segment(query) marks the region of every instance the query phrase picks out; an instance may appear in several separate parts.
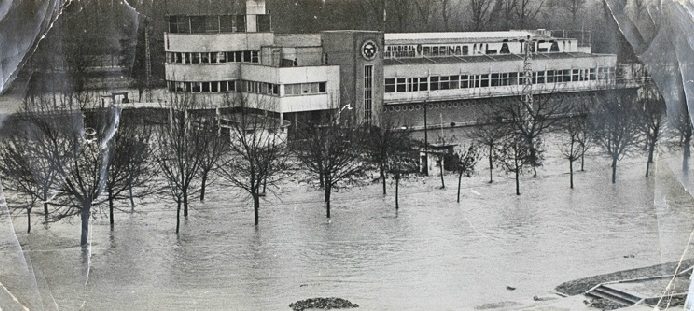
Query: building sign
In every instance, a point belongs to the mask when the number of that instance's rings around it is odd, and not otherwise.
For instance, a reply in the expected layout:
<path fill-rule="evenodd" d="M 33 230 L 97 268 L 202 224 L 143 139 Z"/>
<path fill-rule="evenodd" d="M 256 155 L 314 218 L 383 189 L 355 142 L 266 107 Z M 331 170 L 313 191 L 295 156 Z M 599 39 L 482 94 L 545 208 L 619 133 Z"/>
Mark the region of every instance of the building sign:
<path fill-rule="evenodd" d="M 372 40 L 366 40 L 362 46 L 361 52 L 363 57 L 367 60 L 374 60 L 378 52 L 378 47 L 374 41 Z"/>

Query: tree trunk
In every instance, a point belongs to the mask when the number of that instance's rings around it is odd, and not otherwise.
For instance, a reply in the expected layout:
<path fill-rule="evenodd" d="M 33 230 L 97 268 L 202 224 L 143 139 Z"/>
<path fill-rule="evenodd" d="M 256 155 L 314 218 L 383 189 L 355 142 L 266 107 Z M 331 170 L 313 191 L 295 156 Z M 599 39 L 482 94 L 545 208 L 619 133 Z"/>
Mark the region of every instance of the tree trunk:
<path fill-rule="evenodd" d="M 80 213 L 81 217 L 81 233 L 80 246 L 82 247 L 86 247 L 88 243 L 88 232 L 89 228 L 88 227 L 90 214 L 91 202 L 85 202 L 82 204 L 82 208 Z"/>
<path fill-rule="evenodd" d="M 109 192 L 109 199 L 108 197 L 109 205 L 109 213 L 110 227 L 112 231 L 113 229 L 115 224 L 114 219 L 114 201 L 110 190 Z"/>
<path fill-rule="evenodd" d="M 459 173 L 458 184 L 457 199 L 457 203 L 460 203 L 460 200 L 461 184 L 463 172 L 461 170 Z"/>
<path fill-rule="evenodd" d="M 208 173 L 203 173 L 201 177 L 201 183 L 200 198 L 199 196 L 200 202 L 204 202 L 205 197 L 206 185 L 207 181 L 207 177 Z"/>
<path fill-rule="evenodd" d="M 180 222 L 181 201 L 180 199 L 177 199 L 177 207 L 176 224 L 176 234 L 179 234 Z"/>
<path fill-rule="evenodd" d="M 32 210 L 31 206 L 28 206 L 27 209 L 27 234 L 30 234 L 31 232 L 31 210 Z"/>
<path fill-rule="evenodd" d="M 380 167 L 380 175 L 382 182 L 382 191 L 383 195 L 386 195 L 386 182 L 385 169 L 384 164 L 381 164 Z"/>
<path fill-rule="evenodd" d="M 399 208 L 399 182 L 400 178 L 399 175 L 396 175 L 395 178 L 395 204 L 396 214 Z"/>
<path fill-rule="evenodd" d="M 490 146 L 489 149 L 489 165 L 490 179 L 489 183 L 493 183 L 493 171 L 494 167 L 493 156 L 494 155 L 493 150 L 493 146 Z"/>
<path fill-rule="evenodd" d="M 649 176 L 650 164 L 653 163 L 654 157 L 655 146 L 655 142 L 651 142 L 650 144 L 649 142 L 648 156 L 646 168 L 646 177 L 648 177 Z"/>
<path fill-rule="evenodd" d="M 326 182 L 324 189 L 324 197 L 326 205 L 326 216 L 329 220 L 330 218 L 330 199 L 331 191 L 330 187 Z"/>
<path fill-rule="evenodd" d="M 47 224 L 48 221 L 48 203 L 46 202 L 44 202 L 44 219 Z"/>
<path fill-rule="evenodd" d="M 617 162 L 618 158 L 613 156 L 612 161 L 612 183 L 615 184 L 616 182 L 617 164 Z"/>
<path fill-rule="evenodd" d="M 129 201 L 131 206 L 131 210 L 134 210 L 135 205 L 134 202 L 133 194 L 132 189 L 132 182 L 129 182 L 128 185 L 128 189 Z"/>
<path fill-rule="evenodd" d="M 259 194 L 257 193 L 253 193 L 254 207 L 254 222 L 255 226 L 258 226 L 259 224 L 259 205 L 260 207 Z"/>
<path fill-rule="evenodd" d="M 574 160 L 573 159 L 569 159 L 570 173 L 570 189 L 574 189 L 574 179 L 573 168 L 573 164 Z"/>
<path fill-rule="evenodd" d="M 581 158 L 580 171 L 583 172 L 584 170 L 584 161 L 585 153 L 585 149 L 583 149 L 581 154 Z"/>
<path fill-rule="evenodd" d="M 519 176 L 520 172 L 520 168 L 517 167 L 515 171 L 515 175 L 516 193 L 517 195 L 521 195 L 520 188 Z"/>
<path fill-rule="evenodd" d="M 184 216 L 187 220 L 188 214 L 188 199 L 187 190 L 184 190 L 183 193 L 183 200 L 184 212 Z"/>
<path fill-rule="evenodd" d="M 443 159 L 442 157 L 439 161 L 440 174 L 441 184 L 442 184 L 441 189 L 445 189 L 444 175 L 444 171 L 443 164 L 444 166 Z"/>

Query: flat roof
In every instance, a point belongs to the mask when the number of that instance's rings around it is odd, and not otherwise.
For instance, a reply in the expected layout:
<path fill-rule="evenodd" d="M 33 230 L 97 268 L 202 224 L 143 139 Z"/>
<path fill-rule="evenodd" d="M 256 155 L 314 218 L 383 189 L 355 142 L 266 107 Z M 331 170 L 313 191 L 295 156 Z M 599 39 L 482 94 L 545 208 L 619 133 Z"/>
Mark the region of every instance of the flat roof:
<path fill-rule="evenodd" d="M 383 35 L 387 44 L 429 43 L 444 43 L 467 42 L 473 42 L 489 40 L 518 39 L 523 39 L 529 36 L 537 38 L 538 37 L 544 37 L 534 31 L 518 30 L 514 30 L 510 31 L 476 32 L 446 32 L 424 33 L 388 33 Z"/>
<path fill-rule="evenodd" d="M 523 61 L 523 56 L 519 54 L 498 54 L 494 55 L 455 56 L 437 57 L 423 58 L 425 57 L 413 58 L 384 59 L 384 65 L 421 64 L 443 64 L 466 63 L 500 62 L 505 61 Z M 593 54 L 581 52 L 558 52 L 554 53 L 536 53 L 534 59 L 564 59 L 587 58 L 599 56 L 608 56 L 605 54 Z"/>

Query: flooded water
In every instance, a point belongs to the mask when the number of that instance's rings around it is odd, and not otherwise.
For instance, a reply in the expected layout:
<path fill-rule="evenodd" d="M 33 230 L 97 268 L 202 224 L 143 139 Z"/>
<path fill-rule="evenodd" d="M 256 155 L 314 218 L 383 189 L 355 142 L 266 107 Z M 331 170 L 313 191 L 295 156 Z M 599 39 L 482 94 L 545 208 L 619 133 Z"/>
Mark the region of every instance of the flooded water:
<path fill-rule="evenodd" d="M 486 184 L 486 171 L 464 182 L 462 203 L 455 203 L 455 178 L 447 177 L 448 190 L 438 190 L 438 177 L 406 181 L 401 190 L 401 208 L 396 218 L 392 194 L 382 197 L 379 184 L 344 191 L 334 195 L 331 223 L 325 221 L 321 193 L 292 181 L 261 206 L 260 227 L 254 229 L 251 205 L 227 188 L 217 184 L 205 204 L 195 202 L 178 238 L 175 234 L 175 204 L 165 200 L 136 207 L 136 214 L 116 213 L 116 229 L 111 233 L 105 213 L 99 213 L 92 226 L 90 255 L 79 248 L 79 221 L 60 222 L 47 229 L 37 223 L 31 235 L 25 234 L 25 215 L 13 216 L 17 240 L 5 213 L 0 220 L 0 304 L 9 311 L 22 304 L 34 310 L 146 310 L 150 309 L 221 310 L 289 310 L 288 304 L 303 299 L 322 296 L 344 298 L 360 305 L 362 310 L 453 310 L 485 308 L 493 304 L 528 304 L 534 296 L 548 295 L 558 284 L 572 279 L 676 260 L 688 244 L 689 233 L 694 227 L 694 201 L 680 185 L 667 159 L 660 159 L 655 178 L 645 179 L 641 157 L 623 162 L 617 186 L 609 183 L 607 161 L 591 158 L 584 173 L 576 175 L 576 190 L 569 191 L 564 162 L 552 157 L 536 178 L 525 176 L 522 185 L 523 196 L 515 197 L 511 176 L 498 175 L 496 184 Z"/>

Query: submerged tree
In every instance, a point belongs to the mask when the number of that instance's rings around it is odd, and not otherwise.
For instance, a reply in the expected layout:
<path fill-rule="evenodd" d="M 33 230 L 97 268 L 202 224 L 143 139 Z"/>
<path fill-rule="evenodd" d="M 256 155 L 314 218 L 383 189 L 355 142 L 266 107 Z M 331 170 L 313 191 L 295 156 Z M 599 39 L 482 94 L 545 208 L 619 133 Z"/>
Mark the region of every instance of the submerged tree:
<path fill-rule="evenodd" d="M 666 107 L 664 102 L 657 89 L 650 87 L 646 87 L 643 92 L 639 97 L 637 103 L 639 106 L 639 118 L 638 123 L 640 131 L 645 139 L 644 141 L 648 154 L 646 166 L 646 177 L 649 177 L 650 166 L 653 162 L 656 147 L 663 133 L 664 119 L 666 112 Z"/>
<path fill-rule="evenodd" d="M 312 124 L 299 131 L 294 147 L 297 158 L 309 172 L 322 177 L 323 183 L 324 198 L 326 206 L 326 217 L 330 219 L 330 205 L 332 192 L 348 185 L 358 183 L 365 174 L 367 160 L 362 149 L 364 145 L 363 141 L 365 134 L 362 128 L 346 125 L 341 125 L 334 121 L 323 125 Z"/>
<path fill-rule="evenodd" d="M 456 154 L 457 163 L 456 164 L 456 170 L 458 174 L 458 184 L 457 199 L 457 203 L 460 203 L 460 195 L 461 191 L 462 179 L 463 175 L 470 177 L 471 174 L 474 173 L 475 167 L 479 159 L 479 152 L 477 148 L 474 144 L 470 144 L 467 148 L 461 148 Z"/>
<path fill-rule="evenodd" d="M 114 215 L 115 201 L 128 199 L 132 209 L 134 206 L 134 198 L 142 198 L 154 192 L 151 185 L 155 172 L 152 168 L 150 138 L 152 133 L 150 127 L 145 125 L 143 119 L 133 113 L 124 113 L 119 124 L 118 128 L 108 146 L 108 153 L 110 160 L 107 168 L 109 176 L 105 182 L 105 191 L 109 212 L 109 220 L 112 230 L 115 224 Z"/>
<path fill-rule="evenodd" d="M 585 154 L 588 138 L 589 140 L 587 128 L 588 127 L 587 116 L 579 113 L 575 114 L 571 113 L 564 121 L 562 125 L 563 134 L 562 138 L 562 142 L 560 146 L 563 157 L 568 160 L 569 164 L 570 182 L 570 188 L 574 189 L 574 162 L 583 159 Z M 581 168 L 583 168 L 583 164 L 581 164 Z"/>
<path fill-rule="evenodd" d="M 399 127 L 396 122 L 386 118 L 382 122 L 380 127 L 373 126 L 369 128 L 369 132 L 366 141 L 366 150 L 371 162 L 378 167 L 382 186 L 382 194 L 386 195 L 386 183 L 389 166 L 393 157 L 400 157 L 401 153 L 411 151 L 412 145 L 410 137 L 411 131 Z"/>
<path fill-rule="evenodd" d="M 674 118 L 674 129 L 678 135 L 679 139 L 679 144 L 682 148 L 683 153 L 683 157 L 682 168 L 684 172 L 688 172 L 688 163 L 690 155 L 691 149 L 692 126 L 692 122 L 686 105 L 683 105 L 680 112 Z"/>
<path fill-rule="evenodd" d="M 614 91 L 600 98 L 592 115 L 591 129 L 593 141 L 611 158 L 612 178 L 612 183 L 616 183 L 617 167 L 618 161 L 633 150 L 640 143 L 638 119 L 638 110 L 634 94 L 627 92 L 620 92 Z"/>
<path fill-rule="evenodd" d="M 489 171 L 490 179 L 489 183 L 493 183 L 493 175 L 495 160 L 497 158 L 496 151 L 504 139 L 505 131 L 503 122 L 500 118 L 492 117 L 490 112 L 488 117 L 477 121 L 480 124 L 474 128 L 471 134 L 471 137 L 478 145 L 485 146 L 489 165 Z"/>
<path fill-rule="evenodd" d="M 215 176 L 215 171 L 223 156 L 228 151 L 229 145 L 229 137 L 222 134 L 219 127 L 218 120 L 208 119 L 200 122 L 200 135 L 204 135 L 204 152 L 200 164 L 200 193 L 199 198 L 202 203 L 205 199 L 205 196 L 207 187 Z"/>
<path fill-rule="evenodd" d="M 200 165 L 204 155 L 205 137 L 199 133 L 197 118 L 193 113 L 196 104 L 189 98 L 176 96 L 168 108 L 168 120 L 157 127 L 155 143 L 155 158 L 162 174 L 168 185 L 166 189 L 177 204 L 176 233 L 179 234 L 181 206 L 184 208 L 184 217 L 188 217 L 188 200 L 194 189 L 194 184 L 199 173 Z"/>
<path fill-rule="evenodd" d="M 514 174 L 515 182 L 516 195 L 521 195 L 520 188 L 520 176 L 534 164 L 531 154 L 531 149 L 527 142 L 527 141 L 516 135 L 508 135 L 502 143 L 498 151 L 498 159 L 502 166 L 506 171 Z"/>
<path fill-rule="evenodd" d="M 234 186 L 246 192 L 252 197 L 254 206 L 254 225 L 259 225 L 260 198 L 264 194 L 266 186 L 275 186 L 281 179 L 281 173 L 286 171 L 288 167 L 287 162 L 288 150 L 286 144 L 286 127 L 278 120 L 262 115 L 249 113 L 245 108 L 238 113 L 224 117 L 223 132 L 229 143 L 228 152 L 222 157 L 217 166 L 219 174 Z"/>

